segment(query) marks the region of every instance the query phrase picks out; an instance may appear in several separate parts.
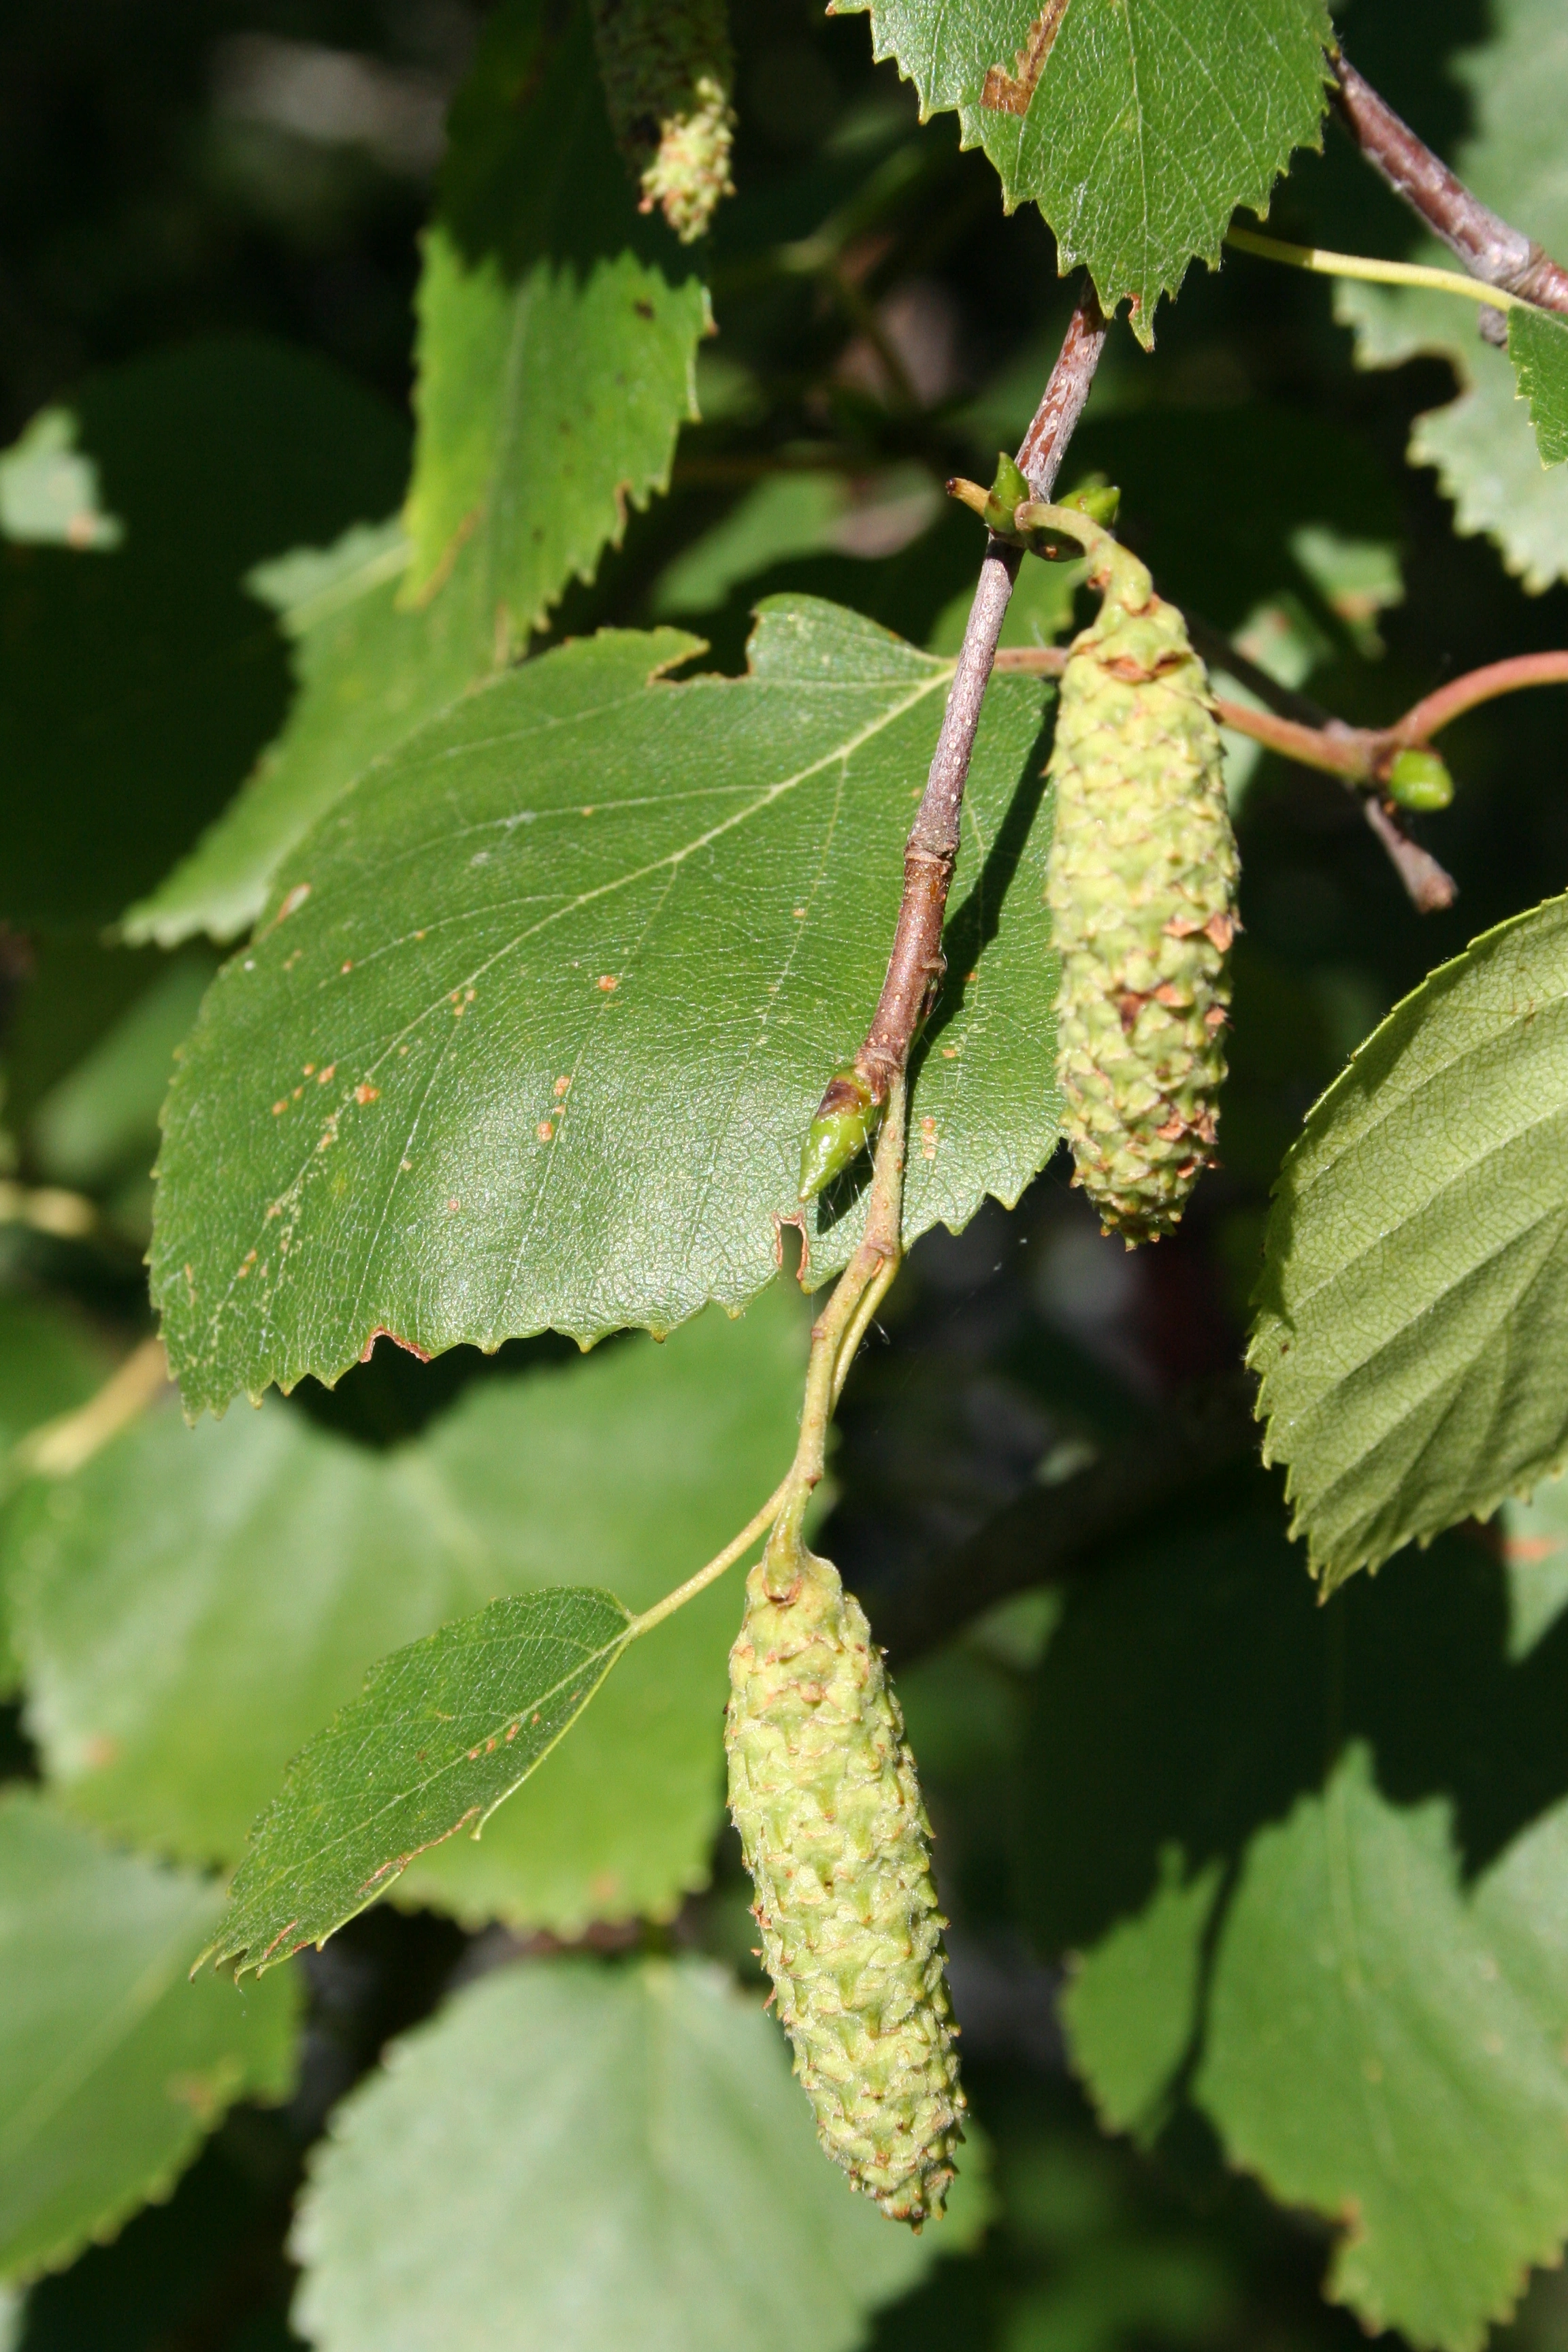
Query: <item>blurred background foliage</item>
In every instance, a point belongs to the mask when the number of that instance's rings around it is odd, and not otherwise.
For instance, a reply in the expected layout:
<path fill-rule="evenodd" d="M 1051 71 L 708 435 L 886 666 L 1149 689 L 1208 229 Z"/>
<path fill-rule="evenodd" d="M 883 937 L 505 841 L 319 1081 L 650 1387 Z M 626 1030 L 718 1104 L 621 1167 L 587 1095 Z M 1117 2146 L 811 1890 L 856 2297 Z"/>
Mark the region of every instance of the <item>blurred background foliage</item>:
<path fill-rule="evenodd" d="M 220 811 L 285 722 L 292 689 L 287 630 L 242 582 L 256 564 L 392 513 L 406 478 L 416 275 L 447 103 L 473 51 L 480 17 L 464 0 L 12 0 L 0 10 L 0 444 L 63 404 L 89 467 L 68 483 L 70 510 L 123 529 L 126 563 L 113 572 L 35 532 L 0 544 L 6 788 L 0 821 L 0 991 L 9 1178 L 92 1206 L 0 1225 L 0 1423 L 10 1437 L 79 1400 L 144 1329 L 150 1166 L 164 1075 L 215 961 L 206 945 L 128 948 L 105 930 Z M 934 1822 L 970 2094 L 993 2154 L 993 2226 L 872 2322 L 878 2352 L 948 2344 L 1024 2352 L 1348 2346 L 1355 2323 L 1321 2299 L 1327 2231 L 1268 2203 L 1181 2091 L 1123 2138 L 1103 2134 L 1066 2060 L 1058 1957 L 1154 1883 L 1163 1838 L 1232 1866 L 1243 1834 L 1312 1783 L 1312 1694 L 1252 1696 L 1280 1730 L 1279 1787 L 1214 1796 L 1226 1676 L 1246 1685 L 1255 1654 L 1204 1652 L 1204 1619 L 1162 1609 L 1163 1579 L 1190 1610 L 1224 1565 L 1215 1531 L 1257 1506 L 1241 1475 L 1177 1504 L 1142 1554 L 1005 1605 L 900 1677 Z M 823 1545 L 876 1611 L 1010 1507 L 1154 1423 L 1170 1397 L 1237 1360 L 1270 1180 L 1308 1106 L 1384 1010 L 1468 938 L 1563 883 L 1568 835 L 1557 699 L 1522 695 L 1472 715 L 1445 740 L 1459 793 L 1428 836 L 1461 886 L 1452 911 L 1418 919 L 1341 788 L 1237 747 L 1233 772 L 1246 878 L 1223 1157 L 1175 1238 L 1132 1259 L 1099 1235 L 1058 1159 L 1019 1204 L 921 1244 L 847 1391 Z M 947 473 L 983 471 L 1030 415 L 1069 306 L 1038 214 L 1001 216 L 993 171 L 870 59 L 865 25 L 801 0 L 753 0 L 738 11 L 738 196 L 721 210 L 708 257 L 718 335 L 699 352 L 700 421 L 681 433 L 672 479 L 536 639 L 677 619 L 736 671 L 756 598 L 787 587 L 835 598 L 940 651 L 956 646 L 979 550 L 975 525 L 940 496 Z M 1068 468 L 1122 485 L 1122 527 L 1172 593 L 1347 719 L 1384 722 L 1447 674 L 1568 638 L 1568 591 L 1527 595 L 1485 539 L 1458 537 L 1432 475 L 1404 462 L 1412 419 L 1453 392 L 1440 359 L 1359 373 L 1328 287 L 1235 255 L 1163 311 L 1152 357 L 1118 328 Z M 288 2220 L 307 2154 L 335 2103 L 454 1987 L 552 1938 L 384 1906 L 298 1966 L 305 2008 L 299 2087 L 281 2106 L 237 2105 L 167 2200 L 14 2301 L 7 2320 L 25 2352 L 257 2352 L 289 2342 Z M 1441 149 L 1464 137 L 1470 102 L 1449 60 L 1489 37 L 1485 0 L 1355 0 L 1342 26 L 1361 69 Z M 384 1451 L 438 1426 L 469 1386 L 569 1355 L 544 1340 L 421 1364 L 385 1348 L 329 1394 L 309 1384 L 285 1407 L 341 1444 Z M 1300 157 L 1270 217 L 1280 235 L 1400 255 L 1415 234 L 1331 124 L 1322 158 Z M 591 1927 L 590 1949 L 704 1951 L 753 1980 L 738 1853 L 717 1834 L 710 1883 L 660 1920 Z M 1358 1719 L 1403 1801 L 1449 1793 L 1470 1868 L 1495 1852 L 1518 1804 L 1456 1774 L 1370 1703 Z M 1012 643 L 1060 635 L 1076 583 L 1035 565 L 1008 625 Z M 1568 2297 L 1543 2274 L 1506 2340 L 1543 2352 L 1568 2345 Z M 1420 1652 L 1419 1607 L 1396 1562 L 1375 1595 L 1392 1655 Z M 62 733 L 58 659 L 92 647 L 102 696 Z M 42 1728 L 16 1702 L 4 1715 L 5 1770 L 37 1781 Z M 1483 1644 L 1500 1607 L 1496 1565 L 1447 1638 Z M 1508 1747 L 1516 1694 L 1499 1685 L 1477 1735 Z M 1167 1774 L 1187 1792 L 1191 1819 L 1143 1817 Z M 1440 1712 L 1463 1669 L 1429 1657 L 1420 1670 Z M 1136 1770 L 1106 1725 L 1142 1726 Z M 1063 1743 L 1096 1759 L 1087 1788 L 1065 1768 Z M 1300 1570 L 1286 1612 L 1311 1630 Z"/>

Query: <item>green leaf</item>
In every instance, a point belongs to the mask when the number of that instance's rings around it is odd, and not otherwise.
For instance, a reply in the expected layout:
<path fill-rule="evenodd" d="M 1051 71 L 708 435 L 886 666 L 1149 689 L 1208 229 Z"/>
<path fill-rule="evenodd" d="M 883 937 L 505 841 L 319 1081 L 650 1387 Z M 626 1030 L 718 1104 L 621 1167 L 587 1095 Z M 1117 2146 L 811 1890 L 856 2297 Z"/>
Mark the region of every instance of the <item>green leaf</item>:
<path fill-rule="evenodd" d="M 1513 362 L 1520 397 L 1527 401 L 1542 463 L 1550 467 L 1568 459 L 1568 320 L 1517 306 L 1509 312 L 1509 354 Z"/>
<path fill-rule="evenodd" d="M 1025 1904 L 1045 1955 L 1077 1954 L 1063 2014 L 1076 2060 L 1106 2121 L 1154 2138 L 1184 2095 L 1204 2109 L 1231 2162 L 1251 2168 L 1281 2201 L 1308 2206 L 1342 2227 L 1330 2286 L 1373 2330 L 1397 2326 L 1413 2343 L 1470 2352 L 1522 2287 L 1525 2265 L 1554 2260 L 1568 2224 L 1567 1971 L 1560 1894 L 1568 1850 L 1568 1735 L 1560 1701 L 1568 1626 L 1558 1620 L 1523 1657 L 1510 1638 L 1509 1578 L 1496 1553 L 1469 1537 L 1449 1536 L 1317 1607 L 1270 1501 L 1160 1541 L 1072 1586 L 1037 1681 L 1019 1812 Z"/>
<path fill-rule="evenodd" d="M 1289 1493 L 1326 1588 L 1469 1515 L 1483 1517 L 1558 1465 L 1568 1444 L 1568 899 L 1554 899 L 1484 934 L 1397 1006 L 1312 1110 L 1277 1181 L 1248 1360 L 1260 1375 L 1259 1412 L 1267 1416 L 1266 1458 L 1289 1464 Z"/>
<path fill-rule="evenodd" d="M 206 1956 L 261 1973 L 312 1942 L 319 1945 L 391 1886 L 416 1854 L 472 1823 L 474 1832 L 542 1759 L 591 1699 L 628 1640 L 631 1618 L 615 1596 L 588 1588 L 556 1588 L 522 1598 L 504 1598 L 381 1661 L 367 1675 L 363 1692 L 308 1742 L 290 1765 L 279 1795 L 258 1820 L 232 1887 L 229 1910 Z"/>
<path fill-rule="evenodd" d="M 1507 355 L 1479 339 L 1471 306 L 1440 295 L 1342 283 L 1335 291 L 1336 311 L 1356 332 L 1359 364 L 1394 366 L 1421 352 L 1448 359 L 1462 386 L 1459 399 L 1416 418 L 1407 453 L 1412 463 L 1435 467 L 1461 533 L 1487 532 L 1500 545 L 1507 566 L 1534 593 L 1568 575 L 1568 474 L 1542 471 L 1548 444 L 1537 444 L 1514 373 L 1521 351 L 1511 324 Z M 1568 194 L 1561 169 L 1562 125 L 1568 104 L 1568 30 L 1556 0 L 1495 0 L 1489 13 L 1496 37 L 1451 62 L 1468 89 L 1474 131 L 1450 159 L 1459 175 L 1479 197 L 1554 255 L 1568 252 Z M 1521 331 L 1532 348 L 1555 347 L 1564 330 L 1546 322 Z M 1415 248 L 1412 258 L 1454 267 L 1448 249 L 1431 239 Z"/>
<path fill-rule="evenodd" d="M 0 1457 L 8 1454 L 15 1444 L 31 1429 L 77 1407 L 91 1396 L 112 1368 L 112 1356 L 89 1327 L 62 1307 L 42 1297 L 0 1288 Z M 0 1467 L 0 1496 L 9 1491 L 11 1471 Z"/>
<path fill-rule="evenodd" d="M 784 471 L 766 477 L 742 497 L 729 514 L 679 554 L 654 583 L 650 610 L 660 620 L 699 615 L 719 609 L 737 585 L 793 557 L 829 551 L 876 561 L 897 553 L 921 534 L 944 509 L 942 493 L 928 469 L 913 464 L 889 467 L 858 482 L 826 470 Z"/>
<path fill-rule="evenodd" d="M 1558 1477 L 1542 1483 L 1527 1501 L 1510 1499 L 1503 1504 L 1496 1523 L 1509 1579 L 1510 1630 L 1510 1655 L 1517 1659 L 1528 1655 L 1568 1605 L 1568 1483 Z"/>
<path fill-rule="evenodd" d="M 286 647 L 273 622 L 239 584 L 249 566 L 300 542 L 327 541 L 361 516 L 384 513 L 400 492 L 407 446 L 398 419 L 350 377 L 321 360 L 251 336 L 205 340 L 105 371 L 87 382 L 71 405 L 82 447 L 100 474 L 104 503 L 123 523 L 122 543 L 88 558 L 65 545 L 0 543 L 0 753 L 8 784 L 0 806 L 0 914 L 22 925 L 105 923 L 153 884 L 238 786 L 283 719 L 289 695 Z"/>
<path fill-rule="evenodd" d="M 639 1610 L 655 1602 L 721 1547 L 770 1491 L 786 1463 L 802 1370 L 802 1317 L 781 1286 L 736 1323 L 710 1313 L 662 1349 L 638 1339 L 552 1369 L 477 1382 L 418 1439 L 381 1454 L 330 1435 L 277 1404 L 188 1431 L 174 1412 L 151 1413 L 71 1479 L 29 1492 L 0 1561 L 15 1586 L 30 1689 L 28 1722 L 54 1785 L 68 1802 L 110 1831 L 190 1860 L 232 1864 L 293 1753 L 355 1692 L 375 1659 L 502 1594 L 592 1580 Z M 594 1918 L 669 1915 L 705 1877 L 722 1806 L 721 1722 L 739 1591 L 722 1581 L 633 1650 L 570 1740 L 488 1826 L 482 1843 L 459 1838 L 414 1863 L 402 1890 L 414 1899 L 574 1937 Z"/>
<path fill-rule="evenodd" d="M 679 634 L 605 635 L 552 653 L 464 700 L 364 779 L 279 873 L 272 917 L 216 982 L 166 1108 L 153 1279 L 169 1344 L 192 1410 L 312 1372 L 334 1380 L 383 1328 L 427 1353 L 554 1326 L 585 1340 L 626 1324 L 670 1328 L 712 1297 L 736 1307 L 774 1275 L 777 1214 L 795 1211 L 801 1140 L 826 1076 L 858 1042 L 879 989 L 900 889 L 901 844 L 937 733 L 950 668 L 837 607 L 784 600 L 764 609 L 745 679 L 649 680 L 692 648 Z M 991 688 L 974 753 L 946 942 L 951 977 L 915 1079 L 905 1234 L 965 1223 L 987 1191 L 1011 1202 L 1050 1153 L 1057 1130 L 1037 684 L 1003 678 Z M 863 1197 L 813 1204 L 813 1278 L 841 1265 L 864 1221 Z"/>
<path fill-rule="evenodd" d="M 158 1115 L 176 1049 L 192 1026 L 213 972 L 213 961 L 196 951 L 169 963 L 39 1103 L 28 1123 L 28 1142 L 38 1169 L 51 1182 L 91 1189 L 125 1174 L 146 1175 L 158 1143 Z"/>
<path fill-rule="evenodd" d="M 16 443 L 0 455 L 0 534 L 14 541 L 67 546 L 80 551 L 106 550 L 120 545 L 124 530 L 119 519 L 102 512 L 96 465 L 77 449 L 78 420 L 68 409 L 48 408 L 37 413 Z"/>
<path fill-rule="evenodd" d="M 230 2103 L 244 2095 L 277 2100 L 288 2095 L 293 2070 L 294 1989 L 285 1979 L 236 2000 L 231 1988 L 209 1979 L 193 1988 L 185 1979 L 191 1960 L 221 1906 L 221 1892 L 205 1880 L 110 1853 L 32 1791 L 12 1788 L 0 1796 L 0 2276 L 16 2280 L 66 2263 L 89 2240 L 110 2237 L 140 2204 L 164 2194 Z"/>
<path fill-rule="evenodd" d="M 1006 209 L 1033 198 L 1056 234 L 1060 268 L 1087 262 L 1106 310 L 1131 298 L 1134 330 L 1150 343 L 1158 298 L 1176 291 L 1194 257 L 1217 267 L 1224 231 L 1238 205 L 1261 212 L 1296 146 L 1320 144 L 1330 18 L 1319 0 L 1189 0 L 1178 10 L 1151 0 L 1037 5 L 1027 0 L 836 0 L 835 14 L 869 12 L 875 57 L 892 57 L 918 89 L 922 115 L 956 108 L 965 147 L 983 146 L 1000 173 Z"/>
<path fill-rule="evenodd" d="M 5 1557 L 9 1506 L 17 1475 L 10 1454 L 17 1441 L 32 1429 L 86 1402 L 112 1369 L 110 1354 L 83 1324 L 58 1306 L 40 1298 L 0 1289 L 0 1697 L 8 1696 L 20 1680 L 21 1669 L 14 1652 Z"/>
<path fill-rule="evenodd" d="M 294 2250 L 305 2267 L 296 2321 L 323 2352 L 474 2352 L 495 2344 L 546 2345 L 554 2352 L 603 2352 L 631 2343 L 664 2352 L 850 2352 L 873 2309 L 911 2287 L 941 2252 L 960 2250 L 973 2235 L 979 2201 L 962 2183 L 950 2219 L 920 2238 L 887 2223 L 821 2156 L 778 2029 L 712 1965 L 688 1958 L 612 1967 L 584 1960 L 526 1963 L 493 1972 L 395 2047 L 391 2063 L 340 2107 L 297 2220 Z"/>
<path fill-rule="evenodd" d="M 375 531 L 357 524 L 331 551 L 300 550 L 250 574 L 249 585 L 278 610 L 291 640 L 296 694 L 285 725 L 230 804 L 157 889 L 129 910 L 121 927 L 126 939 L 171 946 L 200 930 L 225 940 L 248 929 L 263 907 L 272 877 L 282 860 L 361 772 L 494 667 L 493 621 L 484 608 L 482 567 L 474 550 L 461 553 L 444 593 L 421 612 L 404 612 L 396 600 L 410 551 L 400 526 Z"/>
<path fill-rule="evenodd" d="M 679 425 L 695 414 L 696 342 L 710 328 L 707 291 L 670 233 L 637 214 L 632 184 L 610 134 L 585 5 L 556 13 L 538 0 L 507 0 L 488 23 L 471 77 L 455 102 L 436 222 L 426 239 L 418 304 L 417 447 L 406 517 L 415 549 L 407 595 L 434 593 L 466 537 L 479 534 L 483 605 L 502 644 L 523 643 L 573 576 L 591 579 L 605 543 L 620 541 L 627 507 L 667 488 Z"/>
<path fill-rule="evenodd" d="M 1478 1919 L 1463 1896 L 1444 1805 L 1395 1809 L 1377 1790 L 1364 1748 L 1354 1747 L 1323 1790 L 1254 1840 L 1226 1920 L 1195 2095 L 1223 2132 L 1231 2158 L 1258 2172 L 1279 2201 L 1354 2214 L 1354 2228 L 1337 2252 L 1330 2292 L 1353 2307 L 1370 2333 L 1395 2326 L 1414 2343 L 1478 2352 L 1490 2322 L 1510 2315 L 1526 2264 L 1555 2262 L 1568 2224 L 1563 2149 L 1568 2138 L 1568 2075 L 1526 1984 L 1516 1983 L 1502 1916 Z"/>

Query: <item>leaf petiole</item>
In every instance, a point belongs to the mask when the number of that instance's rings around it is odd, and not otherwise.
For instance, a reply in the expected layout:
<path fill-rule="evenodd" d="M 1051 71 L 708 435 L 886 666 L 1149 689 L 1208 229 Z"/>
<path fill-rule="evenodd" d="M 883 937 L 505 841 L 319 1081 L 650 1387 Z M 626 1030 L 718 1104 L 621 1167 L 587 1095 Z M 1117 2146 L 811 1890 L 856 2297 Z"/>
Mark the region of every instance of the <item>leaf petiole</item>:
<path fill-rule="evenodd" d="M 627 1640 L 637 1640 L 676 1612 L 728 1570 L 751 1547 L 787 1515 L 797 1524 L 825 1469 L 826 1435 L 834 1409 L 868 1325 L 896 1276 L 902 1257 L 900 1245 L 905 1120 L 905 1090 L 901 1074 L 893 1086 L 878 1146 L 867 1230 L 813 1328 L 799 1441 L 790 1471 L 763 1505 L 720 1553 L 661 1600 L 631 1620 Z"/>
<path fill-rule="evenodd" d="M 1228 247 L 1304 271 L 1342 278 L 1397 286 L 1416 286 L 1458 296 L 1497 310 L 1538 308 L 1514 293 L 1461 273 L 1429 266 L 1345 254 L 1291 243 L 1244 229 L 1231 228 L 1225 240 Z"/>

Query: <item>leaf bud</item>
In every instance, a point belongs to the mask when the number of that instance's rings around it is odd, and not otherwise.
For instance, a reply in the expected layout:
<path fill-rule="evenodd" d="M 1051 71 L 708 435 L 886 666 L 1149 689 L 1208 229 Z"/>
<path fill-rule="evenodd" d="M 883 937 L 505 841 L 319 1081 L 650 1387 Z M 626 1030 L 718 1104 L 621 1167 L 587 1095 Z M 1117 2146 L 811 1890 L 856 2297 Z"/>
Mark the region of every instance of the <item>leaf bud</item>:
<path fill-rule="evenodd" d="M 798 1198 L 804 1203 L 817 1195 L 868 1146 L 881 1122 L 886 1102 L 876 1097 L 868 1081 L 852 1064 L 838 1070 L 829 1082 L 809 1128 L 803 1148 Z"/>
<path fill-rule="evenodd" d="M 1107 529 L 1113 525 L 1119 513 L 1121 494 L 1119 487 L 1106 482 L 1102 477 L 1092 476 L 1058 502 L 1064 508 L 1082 512 L 1089 520 Z"/>
<path fill-rule="evenodd" d="M 1011 537 L 1015 530 L 1015 510 L 1031 496 L 1029 485 L 1014 459 L 1004 451 L 998 453 L 997 467 L 984 509 L 984 518 L 994 534 Z"/>
<path fill-rule="evenodd" d="M 1427 748 L 1405 748 L 1397 752 L 1390 766 L 1386 781 L 1387 794 L 1397 805 L 1416 813 L 1430 813 L 1448 807 L 1455 796 L 1452 777 L 1441 757 Z"/>

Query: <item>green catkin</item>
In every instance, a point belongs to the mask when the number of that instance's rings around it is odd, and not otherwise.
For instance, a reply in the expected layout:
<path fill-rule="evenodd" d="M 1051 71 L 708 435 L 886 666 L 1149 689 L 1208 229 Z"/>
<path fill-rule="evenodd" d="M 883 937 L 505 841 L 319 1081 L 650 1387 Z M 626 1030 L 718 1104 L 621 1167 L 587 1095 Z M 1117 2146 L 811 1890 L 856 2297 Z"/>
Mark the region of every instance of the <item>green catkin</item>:
<path fill-rule="evenodd" d="M 1062 972 L 1058 1001 L 1058 1075 L 1065 1100 L 1063 1128 L 1082 1184 L 1109 1231 L 1133 1245 L 1166 1234 L 1178 1223 L 1192 1188 L 1215 1155 L 1217 1095 L 1226 1071 L 1223 1043 L 1238 865 L 1224 786 L 1221 746 L 1205 674 L 1177 609 L 1155 594 L 1147 570 L 1109 540 L 1096 554 L 1097 582 L 1105 591 L 1100 616 L 1074 641 L 1061 682 L 1050 770 L 1057 799 L 1047 889 Z"/>
<path fill-rule="evenodd" d="M 735 117 L 731 103 L 733 67 L 724 0 L 591 0 L 595 36 L 612 129 L 641 190 L 640 210 L 659 208 L 681 242 L 691 242 L 707 231 L 719 201 L 734 191 L 729 168 Z"/>
<path fill-rule="evenodd" d="M 731 1653 L 727 1735 L 731 1808 L 753 1883 L 763 1957 L 824 2147 L 888 2216 L 917 2226 L 942 2211 L 966 2105 L 959 2083 L 925 1814 L 899 1706 L 863 1612 L 831 1563 L 793 1545 L 783 1598 L 769 1589 L 781 1576 L 773 1549 L 748 1579 L 742 1625 Z"/>

